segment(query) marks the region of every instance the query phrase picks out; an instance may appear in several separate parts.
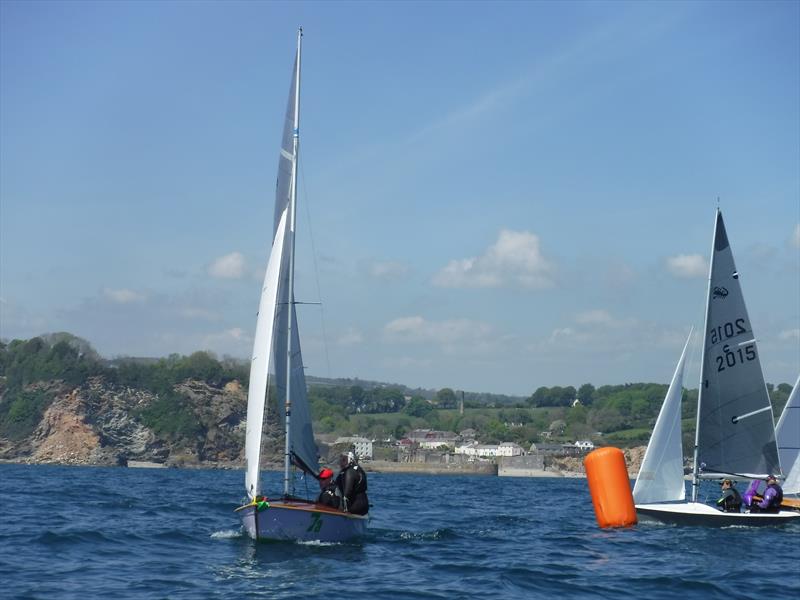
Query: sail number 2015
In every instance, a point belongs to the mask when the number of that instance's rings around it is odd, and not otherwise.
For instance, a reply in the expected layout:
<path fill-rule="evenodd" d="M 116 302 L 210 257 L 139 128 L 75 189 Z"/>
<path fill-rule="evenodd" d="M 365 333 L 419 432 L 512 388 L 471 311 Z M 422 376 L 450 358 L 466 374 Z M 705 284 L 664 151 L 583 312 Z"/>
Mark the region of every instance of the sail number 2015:
<path fill-rule="evenodd" d="M 723 354 L 715 357 L 718 372 L 724 371 L 726 368 L 730 368 L 748 361 L 753 361 L 756 357 L 756 353 L 754 344 L 748 344 L 742 348 L 742 347 L 731 350 L 729 345 L 727 344 L 722 347 Z"/>
<path fill-rule="evenodd" d="M 744 318 L 738 318 L 733 323 L 729 322 L 724 323 L 709 330 L 709 337 L 711 344 L 715 344 L 723 340 L 742 334 L 747 333 L 746 322 Z"/>

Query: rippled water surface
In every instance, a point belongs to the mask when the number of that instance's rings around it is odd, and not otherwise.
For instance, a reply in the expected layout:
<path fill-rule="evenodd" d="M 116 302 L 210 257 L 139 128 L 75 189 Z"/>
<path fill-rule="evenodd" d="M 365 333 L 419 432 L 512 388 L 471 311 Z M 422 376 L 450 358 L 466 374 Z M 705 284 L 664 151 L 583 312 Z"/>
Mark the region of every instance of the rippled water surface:
<path fill-rule="evenodd" d="M 330 598 L 473 598 L 490 599 L 558 597 L 723 598 L 800 597 L 800 525 L 758 529 L 743 527 L 713 529 L 642 525 L 626 530 L 600 530 L 595 522 L 585 480 L 369 474 L 370 498 L 374 506 L 368 537 L 356 544 L 255 543 L 243 536 L 234 510 L 243 493 L 243 471 L 76 468 L 43 466 L 0 465 L 0 596 L 6 598 Z M 279 473 L 268 473 L 265 489 L 280 490 Z"/>

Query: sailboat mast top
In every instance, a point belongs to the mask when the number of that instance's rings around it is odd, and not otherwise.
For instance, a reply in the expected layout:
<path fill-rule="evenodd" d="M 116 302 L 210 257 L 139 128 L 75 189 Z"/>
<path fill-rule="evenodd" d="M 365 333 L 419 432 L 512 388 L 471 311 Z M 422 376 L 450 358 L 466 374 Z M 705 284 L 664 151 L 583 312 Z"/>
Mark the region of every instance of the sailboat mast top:
<path fill-rule="evenodd" d="M 294 283 L 297 182 L 299 139 L 299 113 L 302 31 L 302 27 L 298 29 L 297 40 L 294 105 L 293 141 L 292 164 L 289 207 L 290 217 L 290 243 L 289 254 L 288 299 L 289 303 L 287 335 L 286 392 L 285 405 L 285 446 L 284 469 L 284 495 L 289 496 L 291 492 L 290 474 L 291 464 L 291 448 L 290 431 L 291 409 L 292 356 L 294 351 L 292 343 L 292 330 L 294 311 Z"/>

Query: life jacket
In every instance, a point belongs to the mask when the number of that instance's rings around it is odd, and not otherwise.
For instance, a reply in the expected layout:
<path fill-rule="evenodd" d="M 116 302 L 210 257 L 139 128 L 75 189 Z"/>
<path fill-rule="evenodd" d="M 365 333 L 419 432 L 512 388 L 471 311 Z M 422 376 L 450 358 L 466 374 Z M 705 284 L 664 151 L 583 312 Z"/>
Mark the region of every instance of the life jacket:
<path fill-rule="evenodd" d="M 783 500 L 783 492 L 781 487 L 777 484 L 771 484 L 767 486 L 767 489 L 772 488 L 775 492 L 775 494 L 770 500 L 769 508 L 773 508 L 777 509 L 781 504 Z"/>
<path fill-rule="evenodd" d="M 343 497 L 346 497 L 348 501 L 352 501 L 358 496 L 362 494 L 366 494 L 367 488 L 367 481 L 366 474 L 362 468 L 353 463 L 341 471 L 337 478 L 337 485 L 341 492 Z"/>
<path fill-rule="evenodd" d="M 358 474 L 358 478 L 354 487 L 354 494 L 367 493 L 367 479 L 364 470 L 357 465 L 353 465 L 352 467 L 354 471 Z"/>

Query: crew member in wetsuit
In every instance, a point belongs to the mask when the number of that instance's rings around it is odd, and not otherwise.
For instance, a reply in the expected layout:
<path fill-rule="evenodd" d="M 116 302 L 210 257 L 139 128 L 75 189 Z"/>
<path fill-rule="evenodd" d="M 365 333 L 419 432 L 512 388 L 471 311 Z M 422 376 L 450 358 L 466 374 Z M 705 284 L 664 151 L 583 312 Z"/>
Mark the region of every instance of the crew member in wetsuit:
<path fill-rule="evenodd" d="M 324 467 L 319 474 L 320 493 L 317 499 L 317 503 L 337 509 L 340 507 L 340 499 L 337 493 L 337 487 L 333 477 L 333 470 Z"/>
<path fill-rule="evenodd" d="M 353 452 L 342 453 L 339 463 L 341 470 L 336 480 L 336 484 L 339 489 L 342 499 L 342 509 L 346 512 L 361 515 L 367 514 L 369 509 L 369 503 L 367 495 L 367 477 L 365 471 L 357 464 L 357 460 Z"/>
<path fill-rule="evenodd" d="M 716 503 L 719 508 L 725 512 L 740 512 L 742 502 L 742 498 L 730 479 L 724 479 L 721 484 L 722 496 L 718 499 Z"/>
<path fill-rule="evenodd" d="M 783 491 L 781 487 L 777 482 L 777 478 L 773 475 L 768 475 L 766 480 L 767 486 L 760 501 L 756 502 L 756 497 L 751 506 L 751 512 L 760 512 L 775 513 L 779 512 L 781 504 L 783 500 Z"/>

